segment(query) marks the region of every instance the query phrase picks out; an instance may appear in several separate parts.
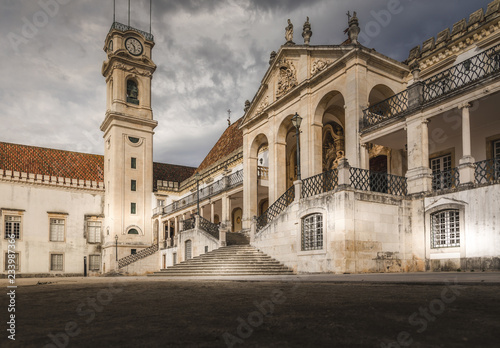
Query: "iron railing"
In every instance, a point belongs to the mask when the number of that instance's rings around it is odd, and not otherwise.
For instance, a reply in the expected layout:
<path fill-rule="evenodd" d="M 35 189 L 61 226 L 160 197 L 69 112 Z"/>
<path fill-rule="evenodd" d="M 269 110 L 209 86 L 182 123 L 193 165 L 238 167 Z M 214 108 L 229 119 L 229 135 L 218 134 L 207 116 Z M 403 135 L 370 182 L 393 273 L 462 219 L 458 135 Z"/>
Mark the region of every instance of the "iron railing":
<path fill-rule="evenodd" d="M 185 231 L 190 230 L 195 228 L 195 217 L 193 217 L 181 221 L 182 225 L 181 231 Z"/>
<path fill-rule="evenodd" d="M 129 30 L 134 31 L 141 34 L 141 35 L 145 37 L 145 39 L 150 41 L 154 41 L 154 36 L 150 33 L 140 30 L 124 24 L 118 22 L 114 22 L 111 27 L 111 30 L 114 29 L 124 32 Z"/>
<path fill-rule="evenodd" d="M 407 181 L 405 177 L 398 176 L 381 172 L 376 172 L 364 169 L 350 167 L 350 182 L 352 187 L 359 190 L 375 192 L 384 193 L 400 196 L 407 196 Z"/>
<path fill-rule="evenodd" d="M 331 191 L 335 189 L 338 185 L 338 170 L 334 169 L 308 178 L 302 181 L 302 185 L 301 198 L 311 197 L 322 193 Z"/>
<path fill-rule="evenodd" d="M 460 183 L 460 177 L 458 168 L 453 168 L 451 169 L 435 173 L 432 174 L 432 187 L 433 191 L 438 191 L 457 188 Z"/>
<path fill-rule="evenodd" d="M 500 159 L 491 159 L 489 160 L 482 161 L 474 163 L 476 164 L 475 173 L 475 180 L 477 184 L 487 184 L 491 183 L 500 182 Z"/>
<path fill-rule="evenodd" d="M 199 200 L 201 201 L 207 199 L 220 193 L 226 190 L 237 186 L 243 183 L 243 169 L 231 174 L 226 178 L 224 177 L 208 186 L 199 190 Z M 184 197 L 179 200 L 168 205 L 163 208 L 163 214 L 170 214 L 185 208 L 192 205 L 196 204 L 198 199 L 196 191 Z M 227 187 L 226 184 L 226 179 L 227 181 Z M 155 213 L 155 210 L 152 211 Z"/>
<path fill-rule="evenodd" d="M 424 85 L 424 102 L 428 102 L 437 98 L 443 96 L 482 79 L 491 76 L 492 74 L 500 72 L 500 45 L 497 45 L 466 60 L 458 64 L 423 81 Z"/>
<path fill-rule="evenodd" d="M 273 220 L 277 216 L 282 212 L 294 201 L 295 195 L 295 186 L 291 186 L 287 191 L 266 210 L 262 215 L 257 218 L 257 231 L 259 231 Z"/>
<path fill-rule="evenodd" d="M 219 239 L 219 226 L 200 216 L 199 219 L 199 228 L 208 233 L 217 239 Z"/>
<path fill-rule="evenodd" d="M 155 244 L 147 248 L 140 250 L 138 253 L 129 255 L 125 257 L 118 260 L 118 264 L 119 268 L 125 267 L 126 266 L 137 261 L 153 254 L 157 252 L 158 250 L 158 244 Z"/>
<path fill-rule="evenodd" d="M 390 119 L 395 118 L 401 115 L 408 110 L 408 90 L 405 90 L 391 97 L 371 106 L 367 109 L 363 111 L 363 127 L 366 128 Z"/>

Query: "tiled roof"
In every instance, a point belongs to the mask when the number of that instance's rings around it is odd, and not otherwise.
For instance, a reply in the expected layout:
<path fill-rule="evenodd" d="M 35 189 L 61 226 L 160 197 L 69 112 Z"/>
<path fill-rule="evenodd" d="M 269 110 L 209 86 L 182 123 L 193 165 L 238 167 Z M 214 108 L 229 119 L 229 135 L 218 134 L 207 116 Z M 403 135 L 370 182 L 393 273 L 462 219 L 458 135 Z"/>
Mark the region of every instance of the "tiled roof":
<path fill-rule="evenodd" d="M 0 169 L 29 173 L 76 179 L 104 182 L 104 156 L 38 147 L 0 142 Z"/>
<path fill-rule="evenodd" d="M 168 181 L 181 182 L 188 178 L 192 176 L 196 168 L 178 165 L 159 163 L 153 162 L 153 187 L 156 191 L 158 180 Z"/>
<path fill-rule="evenodd" d="M 196 171 L 198 172 L 202 171 L 226 156 L 230 154 L 243 146 L 243 132 L 238 128 L 244 118 L 240 118 L 227 128 L 219 139 L 199 166 Z"/>
<path fill-rule="evenodd" d="M 93 181 L 104 182 L 104 156 L 38 147 L 0 142 L 0 169 L 14 171 L 60 177 Z M 180 182 L 191 176 L 196 168 L 155 162 L 153 165 L 153 185 L 155 190 L 157 180 L 173 181 Z"/>

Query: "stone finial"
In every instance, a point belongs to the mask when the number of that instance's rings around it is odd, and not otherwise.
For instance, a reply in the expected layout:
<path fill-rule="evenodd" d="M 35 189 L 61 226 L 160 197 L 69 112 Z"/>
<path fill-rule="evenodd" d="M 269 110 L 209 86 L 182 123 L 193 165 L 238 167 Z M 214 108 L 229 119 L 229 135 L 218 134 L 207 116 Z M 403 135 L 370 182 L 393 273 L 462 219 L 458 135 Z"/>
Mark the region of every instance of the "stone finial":
<path fill-rule="evenodd" d="M 350 14 L 348 15 L 349 19 L 348 24 L 349 24 L 348 35 L 350 40 L 352 44 L 359 44 L 358 39 L 359 34 L 361 30 L 360 31 L 359 25 L 359 21 L 357 17 L 357 13 L 354 11 L 352 16 L 351 18 Z"/>
<path fill-rule="evenodd" d="M 303 26 L 303 31 L 302 36 L 304 39 L 304 43 L 305 45 L 309 45 L 310 41 L 311 36 L 312 38 L 313 33 L 311 29 L 311 25 L 309 21 L 309 17 L 307 17 L 307 19 Z"/>
<path fill-rule="evenodd" d="M 249 110 L 251 105 L 249 100 L 246 100 L 245 103 L 244 111 L 245 113 Z"/>
<path fill-rule="evenodd" d="M 286 43 L 288 45 L 292 45 L 296 44 L 293 42 L 293 24 L 292 24 L 290 19 L 288 19 L 288 25 L 285 29 L 285 33 Z"/>
<path fill-rule="evenodd" d="M 419 63 L 416 60 L 414 63 L 410 65 L 410 69 L 413 76 L 413 78 L 415 82 L 420 81 L 420 73 L 421 71 Z"/>
<path fill-rule="evenodd" d="M 271 65 L 275 59 L 277 54 L 275 51 L 272 51 L 270 54 L 269 65 Z"/>

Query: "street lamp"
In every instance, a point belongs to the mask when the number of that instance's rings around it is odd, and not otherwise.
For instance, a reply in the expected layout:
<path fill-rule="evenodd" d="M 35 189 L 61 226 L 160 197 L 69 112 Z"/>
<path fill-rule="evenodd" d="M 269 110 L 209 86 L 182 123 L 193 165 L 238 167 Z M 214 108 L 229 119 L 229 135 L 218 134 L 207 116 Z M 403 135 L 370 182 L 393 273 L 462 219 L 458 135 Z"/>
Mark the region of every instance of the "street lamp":
<path fill-rule="evenodd" d="M 118 237 L 115 233 L 115 245 L 116 261 L 118 261 L 118 247 L 117 249 L 118 243 Z"/>
<path fill-rule="evenodd" d="M 297 112 L 292 118 L 291 121 L 293 125 L 296 129 L 297 149 L 297 180 L 301 180 L 300 163 L 300 145 L 299 141 L 300 127 L 302 121 L 302 117 L 300 117 Z"/>
<path fill-rule="evenodd" d="M 200 175 L 198 171 L 195 175 L 195 177 L 197 184 L 197 213 L 198 217 L 200 215 L 199 198 L 199 185 Z"/>

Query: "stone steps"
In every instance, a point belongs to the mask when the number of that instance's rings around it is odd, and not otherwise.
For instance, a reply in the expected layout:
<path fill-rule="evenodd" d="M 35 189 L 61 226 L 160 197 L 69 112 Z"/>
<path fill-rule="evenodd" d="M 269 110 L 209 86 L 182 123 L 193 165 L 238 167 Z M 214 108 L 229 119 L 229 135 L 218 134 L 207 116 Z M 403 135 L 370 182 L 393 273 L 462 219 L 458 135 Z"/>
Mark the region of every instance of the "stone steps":
<path fill-rule="evenodd" d="M 151 276 L 216 276 L 263 275 L 280 275 L 293 274 L 292 270 L 286 267 L 274 259 L 249 245 L 233 245 L 221 248 L 211 252 L 201 255 L 150 275 Z"/>

